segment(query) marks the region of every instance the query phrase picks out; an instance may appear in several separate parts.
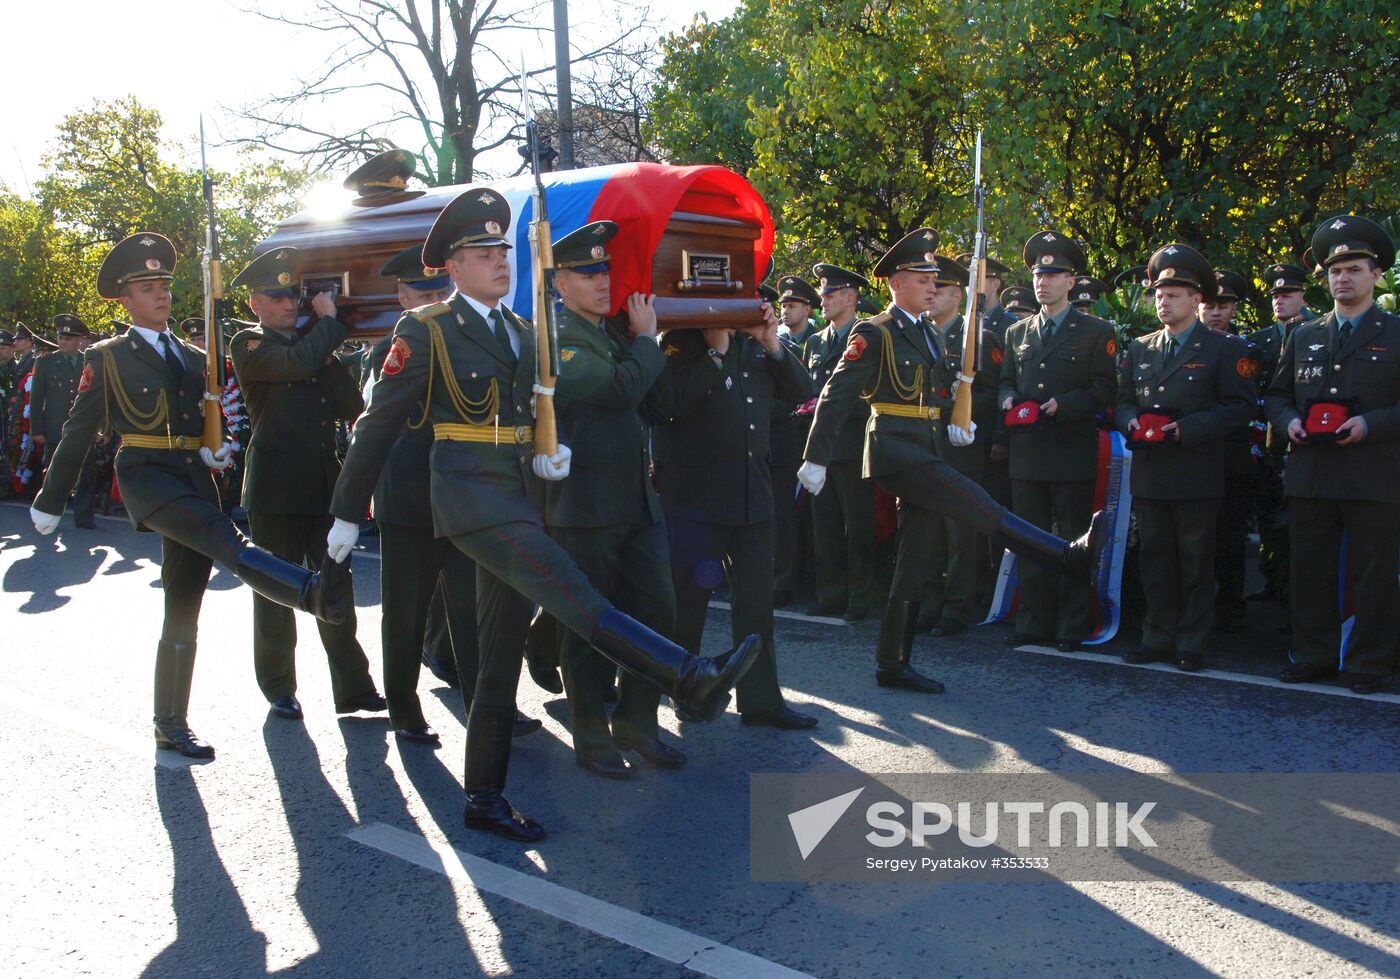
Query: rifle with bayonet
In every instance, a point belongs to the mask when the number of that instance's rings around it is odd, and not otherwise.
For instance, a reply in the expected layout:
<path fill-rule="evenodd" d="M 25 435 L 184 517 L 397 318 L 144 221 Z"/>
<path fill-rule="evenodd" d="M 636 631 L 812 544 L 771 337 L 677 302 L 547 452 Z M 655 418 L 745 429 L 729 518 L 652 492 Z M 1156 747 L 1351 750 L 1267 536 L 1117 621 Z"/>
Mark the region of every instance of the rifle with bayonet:
<path fill-rule="evenodd" d="M 206 389 L 203 404 L 204 411 L 202 445 L 217 453 L 224 443 L 222 397 L 227 378 L 222 321 L 222 306 L 223 292 L 217 223 L 213 192 L 214 183 L 209 174 L 206 155 L 203 122 L 200 117 L 200 138 L 202 186 L 206 209 L 206 239 L 202 259 L 206 353 L 207 358 Z"/>
<path fill-rule="evenodd" d="M 985 193 L 981 178 L 982 134 L 979 129 L 976 139 L 974 166 L 974 201 L 976 212 L 976 231 L 968 267 L 969 276 L 964 313 L 963 347 L 958 378 L 955 382 L 951 424 L 967 431 L 972 431 L 972 386 L 979 366 L 981 326 L 976 317 L 982 292 L 985 287 L 985 273 L 987 242 L 984 227 L 984 213 Z"/>
<path fill-rule="evenodd" d="M 534 455 L 554 456 L 558 450 L 557 424 L 554 409 L 554 389 L 557 381 L 558 345 L 555 305 L 555 267 L 546 197 L 542 179 L 543 161 L 550 151 L 543 139 L 530 107 L 527 78 L 522 66 L 521 83 L 526 119 L 526 145 L 520 152 L 528 157 L 534 179 L 532 194 L 533 213 L 529 231 L 532 254 L 532 275 L 537 377 L 535 387 Z"/>

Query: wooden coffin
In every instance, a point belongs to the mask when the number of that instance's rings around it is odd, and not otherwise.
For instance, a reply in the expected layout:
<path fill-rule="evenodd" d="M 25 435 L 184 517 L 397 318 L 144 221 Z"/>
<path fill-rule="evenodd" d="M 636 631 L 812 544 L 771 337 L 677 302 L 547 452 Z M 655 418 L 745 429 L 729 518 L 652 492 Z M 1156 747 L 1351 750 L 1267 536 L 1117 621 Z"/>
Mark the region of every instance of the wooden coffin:
<path fill-rule="evenodd" d="M 763 321 L 755 289 L 772 253 L 773 225 L 764 201 L 742 177 L 720 167 L 677 167 L 659 164 L 629 164 L 548 174 L 543 178 L 554 240 L 592 220 L 608 219 L 619 223 L 619 234 L 611 241 L 613 312 L 621 311 L 628 294 L 653 291 L 661 329 L 757 325 Z M 304 253 L 303 289 L 308 295 L 332 287 L 338 294 L 339 317 L 357 337 L 368 339 L 389 332 L 401 314 L 395 280 L 378 275 L 381 265 L 407 246 L 422 241 L 443 207 L 468 187 L 452 186 L 353 200 L 331 210 L 307 210 L 285 220 L 257 251 L 294 245 Z M 514 274 L 507 303 L 520 315 L 533 319 L 528 223 L 533 217 L 531 178 L 514 178 L 488 184 L 512 205 L 512 224 L 505 236 L 513 242 Z"/>

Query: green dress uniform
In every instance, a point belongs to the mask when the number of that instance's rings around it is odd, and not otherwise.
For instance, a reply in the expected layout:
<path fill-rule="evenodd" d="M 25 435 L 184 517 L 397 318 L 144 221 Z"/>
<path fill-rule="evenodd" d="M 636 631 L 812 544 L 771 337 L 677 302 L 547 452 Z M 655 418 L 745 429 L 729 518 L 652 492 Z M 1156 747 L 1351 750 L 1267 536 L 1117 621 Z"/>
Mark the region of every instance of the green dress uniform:
<path fill-rule="evenodd" d="M 1256 405 L 1255 382 L 1256 362 L 1238 338 L 1214 332 L 1198 320 L 1176 338 L 1165 328 L 1131 342 L 1120 373 L 1114 421 L 1134 449 L 1130 486 L 1141 535 L 1139 564 L 1146 600 L 1141 647 L 1128 657 L 1134 663 L 1173 657 L 1181 669 L 1198 670 L 1203 664 L 1215 600 L 1215 524 L 1225 488 L 1225 438 L 1252 418 Z M 1154 288 L 1176 284 L 1201 292 L 1208 302 L 1215 294 L 1216 279 L 1205 259 L 1187 246 L 1174 243 L 1156 251 L 1149 263 Z M 1178 435 L 1156 440 L 1165 421 L 1176 421 Z"/>
<path fill-rule="evenodd" d="M 212 475 L 199 456 L 205 401 L 205 355 L 164 331 L 146 331 L 134 326 L 121 335 L 93 345 L 86 352 L 76 400 L 50 463 L 49 474 L 34 507 L 45 514 L 60 514 L 98 429 L 122 437 L 114 469 L 127 513 L 137 529 L 163 535 L 161 576 L 166 613 L 155 668 L 155 738 L 158 746 L 196 757 L 213 757 L 213 750 L 190 733 L 186 718 L 194 662 L 198 614 L 212 562 L 218 562 L 261 595 L 332 621 L 344 621 L 354 603 L 344 576 L 333 564 L 314 574 L 249 543 L 220 509 Z M 105 298 L 116 298 L 127 284 L 148 279 L 171 280 L 175 261 L 174 246 L 161 235 L 140 232 L 115 245 L 98 272 L 98 292 Z"/>
<path fill-rule="evenodd" d="M 654 337 L 626 338 L 563 307 L 556 318 L 561 360 L 556 393 L 560 439 L 574 451 L 569 478 L 546 485 L 545 517 L 551 533 L 597 590 L 618 607 L 660 634 L 671 634 L 675 624 L 675 597 L 662 508 L 651 479 L 648 425 L 668 416 L 670 395 L 666 358 Z M 617 704 L 609 720 L 604 699 L 618 670 L 575 632 L 560 629 L 559 657 L 564 687 L 570 705 L 575 753 L 581 765 L 603 764 L 603 774 L 622 774 L 616 751 L 642 745 L 645 758 L 672 757 L 650 750 L 658 738 L 657 710 L 660 691 L 625 670 L 618 681 Z M 593 241 L 590 224 L 555 244 L 556 261 L 564 265 L 575 234 Z"/>
<path fill-rule="evenodd" d="M 30 400 L 30 433 L 45 437 L 47 450 L 50 454 L 58 444 L 77 393 L 78 384 L 83 368 L 83 356 L 80 351 L 69 356 L 57 350 L 37 359 L 34 366 Z M 74 494 L 74 516 L 77 527 L 90 528 L 95 527 L 94 510 L 97 485 L 97 451 L 89 451 L 82 464 Z M 91 336 L 90 330 L 75 315 L 61 314 L 54 318 L 54 325 L 60 336 Z"/>
<path fill-rule="evenodd" d="M 242 498 L 254 541 L 289 562 L 317 566 L 324 558 L 330 499 L 340 469 L 336 455 L 336 427 L 339 419 L 354 419 L 363 408 L 363 400 L 345 365 L 333 356 L 345 336 L 345 327 L 333 317 L 323 317 L 299 335 L 242 323 L 228 348 L 251 420 Z M 296 624 L 291 610 L 255 595 L 253 609 L 255 678 L 269 703 L 296 695 Z M 347 713 L 375 691 L 366 656 L 356 638 L 356 619 L 352 613 L 343 623 L 317 623 L 330 668 L 336 710 Z"/>
<path fill-rule="evenodd" d="M 988 548 L 971 525 L 947 512 L 931 524 L 926 582 L 920 606 L 922 624 L 933 628 L 936 635 L 954 635 L 976 619 L 978 574 L 988 555 Z M 972 446 L 955 446 L 948 442 L 943 428 L 936 429 L 938 455 L 954 469 L 983 486 L 989 446 L 994 439 L 1000 415 L 997 404 L 1002 345 L 995 333 L 984 328 L 981 338 L 981 363 L 973 382 L 973 418 L 977 434 Z M 944 328 L 938 328 L 948 370 L 959 373 L 964 339 L 964 316 L 958 315 Z"/>
<path fill-rule="evenodd" d="M 1098 467 L 1099 415 L 1113 403 L 1117 363 L 1117 338 L 1111 323 L 1071 308 L 1052 318 L 1042 311 L 1015 324 L 1007 332 L 998 403 L 1033 401 L 1042 405 L 1053 398 L 1059 407 L 1054 415 L 1041 415 L 1040 426 L 1026 432 L 1008 431 L 1008 464 L 1014 512 L 1039 527 L 1072 539 L 1090 527 Z M 1056 578 L 1040 568 L 1019 567 L 1020 599 L 1016 620 L 1017 637 L 1032 641 L 1054 640 L 1068 648 L 1082 641 L 1092 630 L 1090 588 L 1083 582 Z M 1076 272 L 1083 266 L 1083 252 L 1071 238 L 1050 232 L 1039 232 L 1028 241 L 1024 251 L 1028 268 Z"/>
<path fill-rule="evenodd" d="M 1285 681 L 1301 681 L 1335 672 L 1340 663 L 1358 692 L 1373 692 L 1393 665 L 1400 634 L 1400 590 L 1397 586 L 1397 557 L 1400 553 L 1400 317 L 1373 305 L 1345 324 L 1335 310 L 1291 330 L 1266 399 L 1266 412 L 1276 433 L 1284 434 L 1295 419 L 1315 431 L 1329 428 L 1323 416 L 1330 410 L 1364 420 L 1366 437 L 1356 444 L 1340 445 L 1319 434 L 1291 447 L 1283 484 L 1289 510 L 1291 559 L 1292 667 L 1282 675 Z M 1363 217 L 1347 215 L 1325 222 L 1313 235 L 1312 250 L 1328 266 L 1345 259 L 1368 258 L 1387 269 L 1394 261 L 1394 246 L 1383 229 Z M 1344 546 L 1350 573 L 1354 618 L 1350 634 L 1343 641 L 1338 566 Z"/>
<path fill-rule="evenodd" d="M 774 524 L 775 552 L 774 579 L 775 607 L 790 603 L 802 589 L 804 568 L 810 565 L 814 553 L 810 529 L 810 506 L 806 495 L 799 497 L 796 472 L 801 460 L 801 448 L 805 441 L 808 415 L 798 414 L 804 403 L 774 400 L 770 424 L 770 473 L 775 503 Z M 818 333 L 809 319 L 801 332 L 787 337 L 801 356 L 806 343 Z"/>
<path fill-rule="evenodd" d="M 744 334 L 735 334 L 719 364 L 709 354 L 700 331 L 670 331 L 662 343 L 671 363 L 674 391 L 673 416 L 664 440 L 667 448 L 659 486 L 670 536 L 671 569 L 677 600 L 677 641 L 695 653 L 701 645 L 710 596 L 722 580 L 728 580 L 732 636 L 761 635 L 764 653 L 737 687 L 739 713 L 762 715 L 784 711 L 773 645 L 773 499 L 769 466 L 771 410 L 775 399 L 801 403 L 811 396 L 811 384 L 794 346 L 782 339 L 779 355 L 769 355 L 758 341 Z"/>
<path fill-rule="evenodd" d="M 831 461 L 837 440 L 858 399 L 868 402 L 871 413 L 864 444 L 863 474 L 898 497 L 902 514 L 895 570 L 877 651 L 877 683 L 931 694 L 943 691 L 943 685 L 920 674 L 909 665 L 922 588 L 925 557 L 931 524 L 949 512 L 1028 559 L 1048 563 L 1084 581 L 1106 542 L 1104 521 L 1098 520 L 1091 533 L 1073 544 L 1055 538 L 1007 512 L 976 483 L 950 466 L 938 453 L 935 429 L 952 405 L 949 396 L 954 376 L 935 329 L 922 317 L 892 305 L 883 312 L 856 324 L 840 361 L 820 395 L 804 458 L 822 467 Z M 922 227 L 905 236 L 878 263 L 874 273 L 887 276 L 903 270 L 937 272 L 936 231 Z"/>
<path fill-rule="evenodd" d="M 530 616 L 538 604 L 566 627 L 586 637 L 615 664 L 636 673 L 707 717 L 715 717 L 727 701 L 727 691 L 757 656 L 756 638 L 713 660 L 699 660 L 612 606 L 543 527 L 542 492 L 533 468 L 532 392 L 535 377 L 533 328 L 503 305 L 479 309 L 459 291 L 449 301 L 419 308 L 401 318 L 366 409 L 357 422 L 330 509 L 338 519 L 354 523 L 362 519 L 383 465 L 404 426 L 432 428 L 430 495 L 435 532 L 476 561 L 480 663 L 467 724 L 465 823 L 523 842 L 538 839 L 544 830 L 511 808 L 503 796 L 515 719 L 515 695 Z M 510 221 L 510 208 L 500 196 L 485 188 L 471 188 L 452 200 L 439 216 L 423 248 L 424 265 L 443 268 L 457 248 L 510 247 L 503 234 Z"/>

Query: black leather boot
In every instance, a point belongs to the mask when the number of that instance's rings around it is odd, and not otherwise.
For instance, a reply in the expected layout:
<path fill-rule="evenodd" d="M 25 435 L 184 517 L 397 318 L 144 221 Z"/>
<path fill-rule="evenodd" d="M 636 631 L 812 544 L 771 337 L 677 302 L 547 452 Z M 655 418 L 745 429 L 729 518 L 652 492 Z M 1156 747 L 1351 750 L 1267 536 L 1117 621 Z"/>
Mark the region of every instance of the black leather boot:
<path fill-rule="evenodd" d="M 911 652 L 917 626 L 919 602 L 892 600 L 888 604 L 882 624 L 877 653 L 877 684 L 882 687 L 902 689 L 926 693 L 943 693 L 945 688 L 939 681 L 921 674 L 910 666 Z"/>
<path fill-rule="evenodd" d="M 196 648 L 194 643 L 161 640 L 158 644 L 154 684 L 154 734 L 157 747 L 164 750 L 174 750 L 190 758 L 212 759 L 215 755 L 214 747 L 201 742 L 188 728 L 187 713 Z"/>
<path fill-rule="evenodd" d="M 318 572 L 311 572 L 302 567 L 283 560 L 257 546 L 248 546 L 240 552 L 235 574 L 260 595 L 279 604 L 311 613 L 319 619 L 334 624 L 342 624 L 348 620 L 353 609 L 353 587 L 350 575 L 350 558 L 341 564 L 325 558 Z"/>
<path fill-rule="evenodd" d="M 688 711 L 705 721 L 712 721 L 721 714 L 729 702 L 729 692 L 748 670 L 763 649 L 762 639 L 752 634 L 726 653 L 710 658 L 693 656 L 682 647 L 614 608 L 610 608 L 601 617 L 590 640 L 591 644 L 616 665 L 631 672 L 670 696 L 680 710 Z"/>
<path fill-rule="evenodd" d="M 1080 579 L 1091 579 L 1098 567 L 1101 554 L 1111 539 L 1110 517 L 1105 510 L 1094 513 L 1089 530 L 1079 538 L 1071 542 L 1058 537 L 1009 512 L 1004 515 L 997 531 L 998 544 L 1021 557 L 1060 572 L 1068 577 Z"/>
<path fill-rule="evenodd" d="M 519 842 L 535 842 L 545 835 L 544 829 L 536 822 L 516 811 L 503 796 L 516 717 L 515 708 L 484 707 L 473 702 L 467 721 L 466 754 L 464 785 L 466 792 L 464 823 L 466 827 L 486 831 Z"/>

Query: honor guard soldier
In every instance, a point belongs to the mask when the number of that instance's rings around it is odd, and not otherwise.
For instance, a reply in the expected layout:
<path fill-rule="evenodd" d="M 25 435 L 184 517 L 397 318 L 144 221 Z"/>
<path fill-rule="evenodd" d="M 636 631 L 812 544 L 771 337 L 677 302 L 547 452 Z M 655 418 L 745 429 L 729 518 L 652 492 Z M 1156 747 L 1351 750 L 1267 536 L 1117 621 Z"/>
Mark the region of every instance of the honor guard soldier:
<path fill-rule="evenodd" d="M 817 600 L 808 615 L 841 615 L 849 620 L 865 619 L 874 601 L 876 534 L 874 481 L 862 475 L 862 459 L 869 408 L 863 401 L 854 405 L 836 438 L 827 462 L 829 491 L 811 497 Z M 820 394 L 839 364 L 857 320 L 858 290 L 872 288 L 867 278 L 833 264 L 817 264 L 812 269 L 819 282 L 821 308 L 828 325 L 808 341 L 802 355 L 810 376 L 814 394 Z M 815 409 L 815 399 L 803 407 L 808 417 Z"/>
<path fill-rule="evenodd" d="M 1108 290 L 1108 285 L 1098 278 L 1087 276 L 1077 276 L 1070 293 L 1070 304 L 1077 311 L 1084 314 L 1092 314 L 1095 305 L 1098 301 Z"/>
<path fill-rule="evenodd" d="M 43 446 L 57 446 L 74 402 L 83 366 L 82 339 L 91 335 L 89 327 L 73 314 L 58 314 L 52 319 L 59 349 L 37 359 L 34 364 L 30 395 L 30 433 L 37 444 Z M 75 526 L 85 529 L 95 529 L 94 504 L 96 492 L 96 452 L 88 452 L 80 470 L 74 497 Z"/>
<path fill-rule="evenodd" d="M 1270 425 L 1266 437 L 1256 509 L 1260 541 L 1260 569 L 1266 583 L 1261 590 L 1248 596 L 1252 601 L 1287 601 L 1289 592 L 1289 562 L 1287 512 L 1284 501 L 1282 477 L 1289 444 L 1286 432 L 1273 430 Z M 1316 314 L 1305 306 L 1304 295 L 1309 276 L 1299 264 L 1279 263 L 1266 268 L 1260 276 L 1269 292 L 1274 322 L 1246 338 L 1261 351 L 1261 368 L 1257 378 L 1261 404 L 1274 377 L 1287 337 L 1296 325 L 1316 318 Z M 1261 406 L 1260 417 L 1267 421 Z"/>
<path fill-rule="evenodd" d="M 246 287 L 257 325 L 240 323 L 228 349 L 252 421 L 242 496 L 254 541 L 290 563 L 318 566 L 325 558 L 325 535 L 331 524 L 328 505 L 339 471 L 335 441 L 337 420 L 357 418 L 364 403 L 344 364 L 333 357 L 347 330 L 337 318 L 334 296 L 326 291 L 311 298 L 314 321 L 299 335 L 297 328 L 302 263 L 298 249 L 283 246 L 258 256 L 230 283 L 231 288 Z M 253 656 L 256 679 L 275 716 L 293 720 L 301 719 L 295 664 L 296 626 L 292 611 L 255 595 L 253 606 Z M 386 705 L 373 686 L 365 653 L 357 641 L 354 611 L 341 623 L 317 623 L 328 660 L 336 713 L 385 710 Z"/>
<path fill-rule="evenodd" d="M 408 181 L 416 173 L 416 159 L 412 153 L 398 148 L 377 155 L 360 166 L 349 175 L 343 183 L 344 188 L 358 194 L 355 203 L 359 204 L 387 197 L 404 192 Z"/>
<path fill-rule="evenodd" d="M 928 583 L 920 608 L 918 631 L 931 631 L 936 636 L 954 636 L 964 631 L 977 613 L 976 598 L 978 580 L 989 557 L 989 547 L 969 524 L 949 512 L 930 523 Z M 972 413 L 975 429 L 983 435 L 968 446 L 949 443 L 944 429 L 935 429 L 939 456 L 954 469 L 981 485 L 986 472 L 988 447 L 992 444 L 999 419 L 997 403 L 1000 366 L 1003 360 L 1001 341 L 994 331 L 985 327 L 980 338 L 980 363 L 975 372 Z M 929 312 L 950 370 L 961 372 L 965 324 L 962 312 L 969 272 L 961 263 L 942 255 L 937 257 L 937 290 Z"/>
<path fill-rule="evenodd" d="M 737 706 L 744 724 L 796 730 L 816 726 L 816 719 L 786 707 L 778 679 L 773 636 L 773 500 L 769 461 L 769 422 L 775 400 L 801 404 L 811 398 L 812 386 L 795 347 L 780 337 L 771 309 L 765 307 L 766 324 L 737 332 L 727 328 L 670 331 L 662 344 L 671 362 L 674 396 L 672 421 L 666 428 L 667 457 L 661 471 L 660 490 L 669 530 L 672 576 L 677 598 L 677 640 L 693 653 L 700 649 L 712 590 L 728 579 L 732 635 L 758 634 L 764 650 L 737 689 Z"/>
<path fill-rule="evenodd" d="M 381 637 L 385 696 L 396 737 L 405 742 L 438 745 L 441 740 L 426 722 L 417 690 L 422 656 L 429 656 L 454 680 L 466 676 L 464 695 L 470 700 L 477 664 L 476 565 L 447 539 L 434 536 L 430 491 L 429 455 L 434 442 L 431 428 L 403 426 L 389 453 L 373 493 L 373 512 L 379 528 L 381 563 Z M 444 301 L 452 294 L 452 282 L 445 269 L 428 269 L 423 264 L 421 242 L 400 251 L 380 268 L 379 275 L 396 279 L 399 304 L 406 311 Z M 371 392 L 394 338 L 390 334 L 369 349 L 365 366 L 369 380 L 366 390 Z"/>
<path fill-rule="evenodd" d="M 1261 352 L 1255 345 L 1239 336 L 1233 325 L 1239 303 L 1249 297 L 1249 285 L 1242 275 L 1231 270 L 1216 270 L 1217 289 L 1214 300 L 1200 303 L 1197 315 L 1209 329 L 1236 341 L 1240 356 L 1255 360 L 1253 375 L 1256 388 L 1255 410 L 1248 421 L 1226 434 L 1224 448 L 1225 487 L 1216 521 L 1215 573 L 1216 591 L 1214 616 L 1216 625 L 1223 629 L 1232 628 L 1245 618 L 1247 611 L 1245 598 L 1246 552 L 1249 514 L 1258 491 L 1258 473 L 1253 454 L 1252 424 L 1258 413 L 1257 387 L 1259 383 Z"/>
<path fill-rule="evenodd" d="M 794 414 L 806 403 L 774 399 L 770 435 L 770 470 L 774 501 L 775 566 L 774 571 L 774 608 L 792 604 L 800 588 L 803 569 L 812 551 L 808 533 L 803 533 L 809 525 L 809 506 L 798 506 L 796 473 L 805 441 L 808 416 Z M 790 341 L 799 353 L 816 331 L 812 313 L 820 304 L 818 293 L 810 283 L 796 276 L 784 276 L 779 281 L 778 307 Z"/>
<path fill-rule="evenodd" d="M 1218 283 L 1208 261 L 1190 246 L 1172 243 L 1156 251 L 1147 265 L 1161 329 L 1131 342 L 1120 373 L 1114 420 L 1134 450 L 1130 488 L 1141 534 L 1140 572 L 1147 600 L 1141 645 L 1123 658 L 1131 664 L 1174 658 L 1179 669 L 1190 672 L 1201 670 L 1211 625 L 1214 596 L 1215 522 L 1225 487 L 1224 438 L 1251 418 L 1256 404 L 1254 380 L 1257 364 L 1240 340 L 1208 329 L 1197 317 L 1198 304 L 1214 300 Z"/>
<path fill-rule="evenodd" d="M 1303 682 L 1335 674 L 1340 663 L 1353 692 L 1368 694 L 1377 691 L 1392 666 L 1400 634 L 1400 591 L 1397 587 L 1397 557 L 1400 553 L 1400 382 L 1400 316 L 1380 310 L 1373 301 L 1377 283 L 1394 262 L 1396 248 L 1383 228 L 1362 216 L 1344 215 L 1321 223 L 1312 239 L 1312 252 L 1322 260 L 1335 307 L 1327 315 L 1292 328 L 1266 399 L 1266 410 L 1275 431 L 1285 432 L 1292 446 L 1283 484 L 1289 507 L 1291 562 L 1292 664 L 1280 677 L 1286 682 Z M 1349 636 L 1343 638 L 1339 598 L 1339 564 L 1344 536 L 1355 618 Z"/>
<path fill-rule="evenodd" d="M 516 717 L 515 694 L 530 615 L 537 604 L 621 667 L 633 672 L 707 719 L 716 716 L 727 702 L 728 691 L 760 651 L 757 636 L 715 659 L 699 659 L 619 610 L 597 592 L 565 551 L 544 532 L 539 480 L 567 477 L 570 453 L 562 444 L 554 455 L 534 454 L 531 400 L 536 377 L 534 329 L 500 302 L 511 289 L 510 245 L 505 236 L 511 219 L 510 205 L 495 191 L 477 186 L 458 195 L 439 215 L 423 246 L 424 267 L 448 269 L 457 290 L 448 301 L 417 308 L 400 319 L 364 414 L 358 420 L 330 510 L 337 518 L 327 540 L 332 558 L 347 561 L 381 469 L 405 425 L 431 427 L 435 440 L 430 455 L 430 493 L 435 535 L 447 538 L 477 564 L 480 664 L 467 724 L 465 825 L 521 841 L 537 841 L 544 833 L 539 824 L 515 811 L 503 796 Z"/>
<path fill-rule="evenodd" d="M 659 634 L 672 633 L 676 608 L 663 511 L 651 478 L 648 425 L 666 418 L 671 407 L 666 358 L 659 346 L 652 297 L 634 293 L 626 302 L 626 331 L 615 330 L 607 317 L 612 308 L 609 244 L 619 229 L 612 221 L 597 221 L 584 226 L 555 242 L 556 288 L 563 302 L 556 319 L 560 357 L 556 395 L 560 438 L 573 448 L 569 478 L 545 485 L 545 519 L 552 535 L 605 598 Z M 660 691 L 624 670 L 617 684 L 617 703 L 609 719 L 605 698 L 618 672 L 616 666 L 573 631 L 558 630 L 563 683 L 570 707 L 577 765 L 602 777 L 630 778 L 636 771 L 623 753 L 636 752 L 648 765 L 675 769 L 687 762 L 684 754 L 660 740 L 657 718 Z"/>
<path fill-rule="evenodd" d="M 982 488 L 939 458 L 934 426 L 942 425 L 949 443 L 969 446 L 976 434 L 945 423 L 956 375 L 934 328 L 923 316 L 937 292 L 937 232 L 921 227 L 902 238 L 878 261 L 873 273 L 888 280 L 893 302 L 885 311 L 855 325 L 839 364 L 820 395 L 799 478 L 811 493 L 821 493 L 837 439 L 857 399 L 868 401 L 872 417 L 866 431 L 863 472 L 898 498 L 902 514 L 896 564 L 877 652 L 878 685 L 941 694 L 944 685 L 917 672 L 910 665 L 930 524 L 950 512 L 1027 560 L 1042 562 L 1086 584 L 1109 536 L 1106 518 L 1097 518 L 1091 532 L 1071 544 L 1004 510 Z"/>
<path fill-rule="evenodd" d="M 1008 329 L 999 393 L 1009 439 L 1009 463 L 1014 512 L 1038 527 L 1072 539 L 1089 529 L 1098 469 L 1099 416 L 1113 401 L 1117 363 L 1117 334 L 1110 323 L 1072 308 L 1069 301 L 1086 260 L 1081 246 L 1067 235 L 1043 230 L 1030 238 L 1022 251 L 1041 310 Z M 1080 578 L 1059 578 L 1038 567 L 1020 566 L 1020 601 L 1012 644 L 1053 641 L 1062 652 L 1075 650 L 1092 629 L 1090 587 Z"/>
<path fill-rule="evenodd" d="M 167 238 L 143 231 L 118 242 L 105 258 L 96 277 L 99 296 L 122 303 L 133 321 L 126 332 L 87 350 L 74 406 L 51 460 L 47 479 L 30 513 L 40 533 L 52 533 L 98 428 L 123 438 L 114 468 L 124 505 L 136 529 L 162 534 L 162 583 L 166 614 L 155 666 L 155 738 L 157 745 L 196 758 L 212 758 L 215 751 L 190 732 L 186 717 L 195 655 L 198 612 L 214 560 L 263 596 L 330 621 L 344 622 L 354 603 L 343 569 L 326 562 L 320 572 L 310 572 L 247 542 L 220 509 L 211 471 L 226 468 L 232 455 L 226 443 L 217 452 L 201 446 L 202 412 L 207 407 L 203 359 L 167 329 L 176 252 Z"/>

